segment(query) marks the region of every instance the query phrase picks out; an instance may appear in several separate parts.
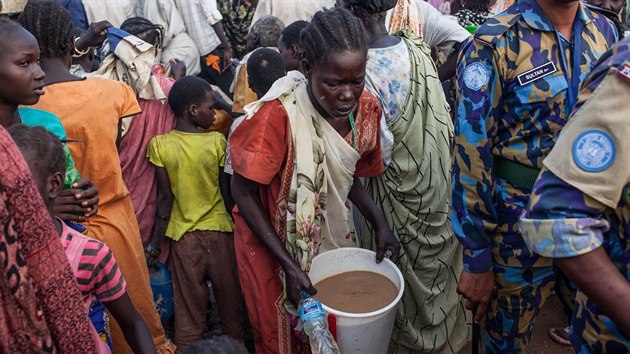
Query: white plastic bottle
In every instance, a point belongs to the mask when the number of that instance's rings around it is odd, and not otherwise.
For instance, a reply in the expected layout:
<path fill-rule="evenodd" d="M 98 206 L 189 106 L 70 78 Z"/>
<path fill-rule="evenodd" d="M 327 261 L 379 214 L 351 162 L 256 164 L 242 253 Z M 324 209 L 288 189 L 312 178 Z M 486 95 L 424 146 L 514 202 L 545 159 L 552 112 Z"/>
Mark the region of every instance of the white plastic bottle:
<path fill-rule="evenodd" d="M 340 354 L 337 344 L 328 328 L 326 316 L 319 301 L 305 292 L 301 293 L 301 299 L 298 312 L 304 327 L 304 331 L 308 335 L 312 354 Z"/>

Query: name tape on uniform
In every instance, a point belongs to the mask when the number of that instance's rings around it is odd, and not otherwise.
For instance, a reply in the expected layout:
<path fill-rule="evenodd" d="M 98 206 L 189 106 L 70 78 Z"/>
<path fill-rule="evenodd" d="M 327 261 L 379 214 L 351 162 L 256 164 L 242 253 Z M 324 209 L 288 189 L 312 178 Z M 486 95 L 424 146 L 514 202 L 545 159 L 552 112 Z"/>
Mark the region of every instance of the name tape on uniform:
<path fill-rule="evenodd" d="M 627 63 L 619 67 L 617 74 L 626 81 L 630 82 L 630 64 L 627 64 Z"/>
<path fill-rule="evenodd" d="M 557 71 L 555 64 L 556 63 L 550 62 L 547 63 L 532 69 L 517 76 L 520 85 L 523 86 L 532 82 L 536 80 L 551 74 Z"/>

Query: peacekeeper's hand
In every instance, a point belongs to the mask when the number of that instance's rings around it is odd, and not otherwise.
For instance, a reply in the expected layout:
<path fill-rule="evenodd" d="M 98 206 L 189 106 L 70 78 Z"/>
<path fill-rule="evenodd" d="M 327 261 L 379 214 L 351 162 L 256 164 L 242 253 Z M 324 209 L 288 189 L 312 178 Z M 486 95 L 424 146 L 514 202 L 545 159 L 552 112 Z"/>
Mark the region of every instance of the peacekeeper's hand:
<path fill-rule="evenodd" d="M 315 295 L 317 291 L 312 284 L 307 274 L 295 263 L 291 262 L 292 263 L 284 268 L 287 297 L 297 308 L 300 300 L 300 294 L 304 291 L 311 295 Z"/>
<path fill-rule="evenodd" d="M 394 262 L 397 262 L 400 252 L 401 247 L 399 242 L 393 235 L 387 224 L 383 224 L 385 225 L 375 227 L 375 239 L 377 247 L 376 258 L 376 263 L 381 263 L 385 256 Z"/>
<path fill-rule="evenodd" d="M 113 26 L 110 22 L 106 20 L 102 21 L 91 23 L 89 27 L 85 33 L 75 42 L 75 45 L 80 52 L 91 47 L 99 47 L 103 43 L 106 38 L 106 29 Z"/>
<path fill-rule="evenodd" d="M 84 178 L 73 184 L 72 188 L 63 190 L 59 194 L 55 201 L 54 209 L 55 215 L 64 220 L 79 222 L 87 221 L 88 218 L 95 215 L 98 211 L 98 203 L 99 201 L 98 190 L 91 180 Z"/>
<path fill-rule="evenodd" d="M 473 310 L 475 314 L 474 321 L 475 323 L 479 323 L 484 317 L 495 288 L 494 281 L 494 273 L 492 270 L 481 273 L 473 273 L 464 270 L 461 274 L 457 287 L 457 293 L 461 295 L 466 299 L 465 308 L 469 310 Z"/>

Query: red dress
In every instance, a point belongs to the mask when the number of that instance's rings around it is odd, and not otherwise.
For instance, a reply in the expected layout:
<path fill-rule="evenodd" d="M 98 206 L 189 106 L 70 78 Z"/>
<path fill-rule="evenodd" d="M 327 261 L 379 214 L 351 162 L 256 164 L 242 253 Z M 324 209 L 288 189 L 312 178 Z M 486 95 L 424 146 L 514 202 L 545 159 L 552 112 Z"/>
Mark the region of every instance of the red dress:
<path fill-rule="evenodd" d="M 5 130 L 0 126 L 0 353 L 92 353 L 97 351 L 90 333 L 90 323 L 73 274 L 50 217 L 21 153 Z"/>

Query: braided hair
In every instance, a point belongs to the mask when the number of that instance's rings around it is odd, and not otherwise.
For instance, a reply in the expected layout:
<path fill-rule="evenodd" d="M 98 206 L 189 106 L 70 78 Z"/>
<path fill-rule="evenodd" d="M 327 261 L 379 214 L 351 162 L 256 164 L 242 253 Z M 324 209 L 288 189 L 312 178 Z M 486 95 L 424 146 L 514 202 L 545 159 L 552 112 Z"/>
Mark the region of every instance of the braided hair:
<path fill-rule="evenodd" d="M 164 34 L 164 27 L 158 24 L 153 23 L 147 19 L 142 17 L 132 17 L 125 20 L 119 28 L 129 33 L 158 48 L 162 46 Z"/>
<path fill-rule="evenodd" d="M 7 129 L 10 134 L 32 169 L 36 169 L 39 176 L 50 176 L 58 172 L 65 176 L 66 168 L 66 161 L 62 143 L 58 137 L 41 126 L 27 126 L 23 124 L 15 124 Z"/>
<path fill-rule="evenodd" d="M 49 58 L 61 57 L 70 52 L 73 47 L 73 32 L 74 28 L 70 13 L 56 0 L 29 0 L 21 15 L 19 16 L 18 21 L 24 28 L 34 35 L 37 40 L 41 52 L 41 56 Z"/>
<path fill-rule="evenodd" d="M 367 53 L 368 46 L 366 32 L 361 21 L 347 10 L 340 8 L 336 8 L 317 12 L 308 26 L 301 31 L 301 42 L 304 52 L 304 60 L 313 66 L 320 62 L 329 52 L 339 52 L 348 50 L 353 51 L 361 51 Z"/>

